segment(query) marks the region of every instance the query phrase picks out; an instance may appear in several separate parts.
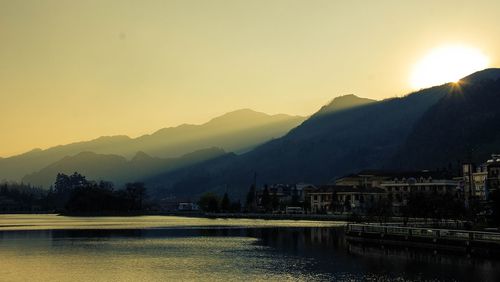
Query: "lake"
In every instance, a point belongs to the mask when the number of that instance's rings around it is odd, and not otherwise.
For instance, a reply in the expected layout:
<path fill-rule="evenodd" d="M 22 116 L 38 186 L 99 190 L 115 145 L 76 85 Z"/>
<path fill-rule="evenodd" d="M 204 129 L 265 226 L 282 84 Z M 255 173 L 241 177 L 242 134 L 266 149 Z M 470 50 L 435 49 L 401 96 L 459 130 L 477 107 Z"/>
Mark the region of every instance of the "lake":
<path fill-rule="evenodd" d="M 229 281 L 260 281 L 264 280 L 277 281 L 500 281 L 500 261 L 445 254 L 422 250 L 398 248 L 393 249 L 350 244 L 346 242 L 343 230 L 344 223 L 282 220 L 217 219 L 165 216 L 109 217 L 67 217 L 52 215 L 0 215 L 0 281 Z"/>

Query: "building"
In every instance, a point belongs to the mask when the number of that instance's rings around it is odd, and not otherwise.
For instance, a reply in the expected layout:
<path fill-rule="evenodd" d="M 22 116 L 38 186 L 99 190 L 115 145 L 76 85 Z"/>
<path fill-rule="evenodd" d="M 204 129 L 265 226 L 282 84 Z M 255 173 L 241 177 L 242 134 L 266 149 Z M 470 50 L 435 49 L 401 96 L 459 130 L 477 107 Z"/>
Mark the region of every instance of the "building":
<path fill-rule="evenodd" d="M 262 211 L 272 209 L 273 211 L 278 212 L 286 212 L 286 207 L 304 207 L 304 204 L 309 201 L 308 194 L 312 191 L 316 191 L 317 189 L 313 184 L 300 183 L 295 185 L 285 184 L 277 184 L 267 185 L 262 189 L 258 190 L 256 193 L 257 208 Z M 264 193 L 266 189 L 269 197 L 267 204 L 272 206 L 264 207 L 263 199 Z"/>
<path fill-rule="evenodd" d="M 467 203 L 470 199 L 487 200 L 490 193 L 499 189 L 500 187 L 500 155 L 496 154 L 492 154 L 491 158 L 484 163 L 477 166 L 471 163 L 466 163 L 462 165 L 462 178 L 464 194 Z"/>
<path fill-rule="evenodd" d="M 488 173 L 487 166 L 483 165 L 478 166 L 475 171 L 475 172 L 472 173 L 472 190 L 473 188 L 472 195 L 475 197 L 480 200 L 486 200 L 488 192 L 487 187 Z"/>
<path fill-rule="evenodd" d="M 177 210 L 180 211 L 198 211 L 199 209 L 199 208 L 198 204 L 190 202 L 179 202 Z"/>
<path fill-rule="evenodd" d="M 358 173 L 354 174 L 350 174 L 339 178 L 335 180 L 335 185 L 340 186 L 346 186 L 358 188 L 368 188 L 379 187 L 380 183 L 388 179 L 390 179 L 394 172 L 387 171 L 381 170 L 363 170 Z"/>
<path fill-rule="evenodd" d="M 346 192 L 338 191 L 337 194 L 340 203 L 346 204 L 344 211 L 348 208 L 346 202 L 352 203 L 352 211 L 363 213 L 371 209 L 370 202 L 366 202 L 367 197 L 371 200 L 372 196 L 374 204 L 383 198 L 387 198 L 392 204 L 392 211 L 397 214 L 401 212 L 401 207 L 407 205 L 409 197 L 411 193 L 424 193 L 428 194 L 432 193 L 443 194 L 448 194 L 454 196 L 461 196 L 460 181 L 453 179 L 448 171 L 408 171 L 364 170 L 358 173 L 347 175 L 336 180 L 335 185 L 340 186 L 350 187 Z"/>
<path fill-rule="evenodd" d="M 460 181 L 449 179 L 434 179 L 430 176 L 416 175 L 416 177 L 405 177 L 399 178 L 397 177 L 391 180 L 385 181 L 380 184 L 380 186 L 385 192 L 388 198 L 392 203 L 392 211 L 396 214 L 401 213 L 401 208 L 408 204 L 408 200 L 411 194 L 420 193 L 438 195 L 449 195 L 450 197 L 461 197 Z"/>
<path fill-rule="evenodd" d="M 295 188 L 293 192 L 296 197 L 297 197 L 299 202 L 302 203 L 306 202 L 307 200 L 309 203 L 308 194 L 310 193 L 317 190 L 317 188 L 315 185 L 307 183 L 299 183 L 295 185 Z"/>
<path fill-rule="evenodd" d="M 362 214 L 367 212 L 385 197 L 385 193 L 382 189 L 374 187 L 372 188 L 360 188 L 349 186 L 328 185 L 320 187 L 317 191 L 309 193 L 310 203 L 310 211 L 313 213 L 342 213 L 346 212 Z"/>
<path fill-rule="evenodd" d="M 313 191 L 308 193 L 308 197 L 310 201 L 310 212 L 315 214 L 322 213 L 327 213 L 332 211 L 333 197 L 334 191 L 332 186 L 323 186 Z"/>
<path fill-rule="evenodd" d="M 487 181 L 487 194 L 500 189 L 500 155 L 498 154 L 492 154 L 492 158 L 488 160 L 485 164 L 487 168 L 487 174 L 488 172 Z"/>

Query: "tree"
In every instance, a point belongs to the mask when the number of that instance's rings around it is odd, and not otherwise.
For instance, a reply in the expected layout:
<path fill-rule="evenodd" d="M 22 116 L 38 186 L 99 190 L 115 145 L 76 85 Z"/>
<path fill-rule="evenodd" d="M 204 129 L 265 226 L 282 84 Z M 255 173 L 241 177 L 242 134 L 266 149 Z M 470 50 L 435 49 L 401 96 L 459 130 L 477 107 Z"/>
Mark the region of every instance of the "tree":
<path fill-rule="evenodd" d="M 227 192 L 225 192 L 223 198 L 221 202 L 221 211 L 223 212 L 227 212 L 231 210 L 231 203 Z"/>
<path fill-rule="evenodd" d="M 69 176 L 63 173 L 58 173 L 54 184 L 54 192 L 57 194 L 61 194 L 66 192 L 70 187 L 70 181 Z"/>
<path fill-rule="evenodd" d="M 278 210 L 280 206 L 280 201 L 278 196 L 276 192 L 271 195 L 271 209 L 274 210 Z"/>
<path fill-rule="evenodd" d="M 265 211 L 265 212 L 269 212 L 272 208 L 271 198 L 269 192 L 268 186 L 266 184 L 265 187 L 262 193 L 261 204 L 261 205 Z"/>
<path fill-rule="evenodd" d="M 54 193 L 51 197 L 53 207 L 57 210 L 63 210 L 65 207 L 69 199 L 72 192 L 75 188 L 84 187 L 88 185 L 89 183 L 84 176 L 76 172 L 69 176 L 63 173 L 58 173 L 54 185 Z"/>
<path fill-rule="evenodd" d="M 498 226 L 500 223 L 500 191 L 498 190 L 493 190 L 490 194 L 491 206 L 491 210 L 490 221 L 493 225 Z"/>
<path fill-rule="evenodd" d="M 143 207 L 143 201 L 146 195 L 146 193 L 145 195 L 146 189 L 143 182 L 135 182 L 133 183 L 127 183 L 126 186 L 126 192 L 131 202 L 130 210 L 141 210 Z"/>
<path fill-rule="evenodd" d="M 240 201 L 239 200 L 236 202 L 231 203 L 231 209 L 230 207 L 231 212 L 241 212 L 241 208 L 242 206 Z"/>
<path fill-rule="evenodd" d="M 214 194 L 209 192 L 204 194 L 200 197 L 198 204 L 203 211 L 208 212 L 218 212 L 219 210 L 219 198 Z"/>
<path fill-rule="evenodd" d="M 256 191 L 255 185 L 251 185 L 251 186 L 248 193 L 247 192 L 246 203 L 246 210 L 249 211 L 255 211 L 256 209 L 256 201 L 255 197 Z"/>

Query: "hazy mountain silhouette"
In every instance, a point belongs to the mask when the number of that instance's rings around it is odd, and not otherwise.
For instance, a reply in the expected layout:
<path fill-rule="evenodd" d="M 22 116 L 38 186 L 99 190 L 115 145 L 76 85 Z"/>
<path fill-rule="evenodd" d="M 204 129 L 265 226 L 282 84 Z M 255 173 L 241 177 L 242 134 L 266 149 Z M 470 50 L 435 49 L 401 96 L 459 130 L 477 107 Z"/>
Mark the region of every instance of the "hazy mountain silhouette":
<path fill-rule="evenodd" d="M 72 156 L 68 156 L 58 161 L 53 163 L 37 172 L 27 175 L 23 178 L 23 182 L 48 187 L 54 183 L 55 176 L 59 173 L 71 174 L 74 172 L 78 172 L 94 180 L 104 180 L 111 181 L 118 185 L 123 184 L 127 182 L 136 181 L 162 172 L 166 172 L 199 162 L 218 157 L 225 154 L 225 151 L 219 148 L 211 148 L 194 152 L 175 158 L 164 159 L 150 156 L 143 152 L 138 152 L 130 161 L 122 156 L 107 154 L 98 154 L 91 152 L 82 152 Z"/>
<path fill-rule="evenodd" d="M 247 109 L 243 109 L 225 114 L 200 125 L 190 125 L 186 124 L 175 127 L 161 129 L 152 134 L 139 137 L 134 139 L 127 136 L 107 136 L 98 138 L 94 140 L 75 143 L 53 147 L 45 150 L 36 149 L 20 155 L 7 158 L 0 159 L 0 179 L 19 180 L 25 175 L 39 170 L 67 156 L 72 156 L 82 152 L 93 152 L 99 154 L 111 154 L 131 158 L 140 150 L 151 156 L 166 158 L 177 157 L 201 149 L 213 147 L 218 147 L 230 152 L 244 152 L 260 144 L 285 134 L 292 128 L 300 124 L 306 118 L 298 116 L 291 116 L 282 114 L 274 115 L 269 115 Z"/>
<path fill-rule="evenodd" d="M 150 186 L 158 188 L 158 196 L 165 194 L 189 195 L 198 194 L 208 190 L 218 192 L 231 188 L 233 195 L 244 196 L 256 173 L 259 184 L 270 183 L 291 183 L 302 182 L 325 183 L 337 177 L 366 168 L 433 168 L 440 167 L 465 155 L 468 148 L 473 148 L 482 158 L 500 147 L 498 129 L 500 108 L 498 108 L 500 96 L 499 69 L 487 69 L 464 78 L 461 83 L 461 91 L 454 82 L 418 91 L 401 98 L 393 98 L 346 108 L 340 106 L 345 99 L 363 101 L 354 95 L 345 96 L 334 100 L 307 120 L 284 136 L 266 143 L 247 153 L 238 156 L 230 155 L 151 178 L 148 182 Z"/>

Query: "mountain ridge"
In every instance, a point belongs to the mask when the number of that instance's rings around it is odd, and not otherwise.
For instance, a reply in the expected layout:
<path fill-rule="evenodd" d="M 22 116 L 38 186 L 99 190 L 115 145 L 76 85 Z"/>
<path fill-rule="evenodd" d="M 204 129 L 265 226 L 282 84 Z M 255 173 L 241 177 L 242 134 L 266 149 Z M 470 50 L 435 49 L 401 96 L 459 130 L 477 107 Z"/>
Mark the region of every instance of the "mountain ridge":
<path fill-rule="evenodd" d="M 394 161 L 394 157 L 405 150 L 406 143 L 413 135 L 421 121 L 451 94 L 455 92 L 460 83 L 445 83 L 445 84 L 416 91 L 402 97 L 389 98 L 364 104 L 357 107 L 322 114 L 321 110 L 285 135 L 264 144 L 247 153 L 217 162 L 208 162 L 208 165 L 199 164 L 163 175 L 149 180 L 149 185 L 156 188 L 160 196 L 166 193 L 183 195 L 200 193 L 208 191 L 222 193 L 225 186 L 232 187 L 231 193 L 240 198 L 244 196 L 249 186 L 253 181 L 253 174 L 257 174 L 258 184 L 310 182 L 318 184 L 325 183 L 333 178 L 364 169 L 375 168 L 404 168 L 403 163 Z M 486 70 L 487 75 L 477 73 L 463 81 L 470 81 L 470 84 L 477 84 L 495 77 L 498 69 Z M 423 146 L 424 152 L 414 156 L 432 159 L 432 155 Z M 426 132 L 423 138 L 432 141 L 432 132 Z M 194 181 L 196 175 L 204 176 L 198 182 Z M 491 91 L 500 91 L 500 86 Z M 205 187 L 204 191 L 200 191 L 198 187 Z M 439 164 L 431 168 L 438 168 Z"/>
<path fill-rule="evenodd" d="M 0 159 L 0 179 L 11 180 L 19 180 L 27 174 L 37 171 L 69 155 L 74 155 L 80 152 L 89 151 L 102 154 L 111 154 L 120 155 L 126 158 L 133 158 L 137 151 L 142 151 L 152 156 L 164 158 L 179 157 L 187 153 L 211 147 L 220 147 L 227 151 L 245 151 L 271 139 L 281 136 L 303 121 L 303 117 L 284 115 L 277 116 L 246 110 L 247 113 L 254 112 L 259 118 L 258 122 L 241 120 L 229 129 L 214 130 L 210 121 L 200 125 L 185 125 L 157 130 L 153 134 L 140 136 L 136 138 L 131 138 L 125 135 L 103 136 L 90 140 L 55 146 L 44 150 L 32 150 L 19 155 Z M 225 115 L 225 119 L 237 120 L 232 117 L 230 111 L 229 115 Z M 229 138 L 237 135 L 234 142 Z"/>
<path fill-rule="evenodd" d="M 53 184 L 55 177 L 58 173 L 70 174 L 74 172 L 78 172 L 88 177 L 97 181 L 102 180 L 111 181 L 118 185 L 122 185 L 127 182 L 137 181 L 152 175 L 173 170 L 199 162 L 225 155 L 225 151 L 219 148 L 208 148 L 180 156 L 182 157 L 164 159 L 149 156 L 143 152 L 137 152 L 136 156 L 129 160 L 122 156 L 111 154 L 99 154 L 92 152 L 81 152 L 75 155 L 65 157 L 60 160 L 50 164 L 36 172 L 30 173 L 23 177 L 22 181 L 28 183 L 39 186 L 48 187 Z"/>

